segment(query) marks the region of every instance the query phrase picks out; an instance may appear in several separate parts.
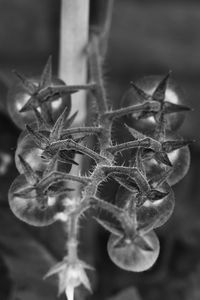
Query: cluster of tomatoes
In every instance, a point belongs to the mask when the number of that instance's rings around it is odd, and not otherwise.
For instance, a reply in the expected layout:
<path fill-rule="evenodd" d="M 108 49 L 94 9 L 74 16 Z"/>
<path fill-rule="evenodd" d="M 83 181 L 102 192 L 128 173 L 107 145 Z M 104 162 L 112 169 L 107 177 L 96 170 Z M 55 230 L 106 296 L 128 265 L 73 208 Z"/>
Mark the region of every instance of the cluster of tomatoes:
<path fill-rule="evenodd" d="M 159 241 L 153 229 L 163 225 L 170 217 L 174 208 L 174 194 L 171 187 L 182 179 L 186 174 L 189 168 L 190 162 L 189 142 L 180 138 L 177 132 L 184 119 L 184 114 L 189 108 L 182 104 L 183 95 L 169 75 L 164 77 L 156 76 L 146 77 L 133 84 L 130 89 L 126 92 L 122 100 L 122 107 L 129 107 L 147 102 L 152 103 L 158 103 L 159 110 L 143 109 L 131 110 L 123 120 L 125 125 L 122 129 L 128 137 L 128 143 L 120 146 L 123 151 L 128 149 L 124 165 L 134 171 L 134 176 L 130 177 L 120 173 L 123 169 L 120 162 L 118 165 L 120 169 L 114 177 L 120 185 L 116 197 L 115 208 L 121 209 L 117 218 L 119 224 L 112 224 L 101 220 L 97 221 L 111 233 L 108 243 L 108 252 L 111 259 L 118 266 L 126 270 L 139 272 L 150 268 L 156 260 L 159 254 Z M 57 201 L 72 190 L 64 183 L 58 185 L 52 172 L 56 170 L 65 173 L 70 172 L 72 165 L 77 163 L 74 161 L 75 151 L 68 149 L 59 150 L 49 147 L 50 151 L 46 151 L 48 146 L 61 140 L 64 136 L 70 138 L 66 133 L 66 128 L 70 127 L 76 115 L 69 116 L 71 105 L 71 93 L 77 92 L 78 86 L 68 88 L 62 80 L 51 77 L 51 63 L 49 59 L 40 78 L 27 79 L 23 76 L 17 73 L 18 81 L 10 90 L 8 96 L 8 110 L 13 121 L 22 131 L 19 137 L 15 154 L 15 163 L 20 174 L 14 181 L 9 190 L 9 200 L 10 208 L 17 217 L 28 224 L 36 226 L 45 226 L 54 223 L 58 214 L 64 210 L 63 201 Z M 116 166 L 117 159 L 115 156 L 110 166 Z M 130 141 L 135 141 L 133 149 L 129 149 Z M 113 150 L 112 146 L 107 151 Z"/>
<path fill-rule="evenodd" d="M 185 176 L 188 171 L 190 163 L 190 153 L 188 145 L 191 141 L 185 141 L 179 136 L 177 132 L 183 122 L 185 116 L 184 112 L 190 109 L 183 104 L 183 93 L 174 82 L 171 78 L 169 73 L 166 77 L 158 76 L 148 76 L 131 84 L 130 88 L 124 95 L 122 99 L 122 107 L 127 107 L 133 105 L 137 105 L 146 101 L 156 101 L 160 103 L 160 111 L 156 112 L 143 111 L 137 114 L 131 113 L 124 117 L 118 128 L 121 133 L 121 138 L 126 139 L 128 149 L 131 140 L 140 141 L 149 141 L 149 146 L 144 147 L 142 143 L 135 149 L 124 151 L 123 156 L 121 152 L 119 160 L 123 157 L 123 165 L 137 168 L 139 175 L 139 180 L 132 180 L 126 177 L 126 182 L 119 180 L 120 186 L 116 195 L 115 203 L 127 213 L 125 216 L 126 222 L 132 224 L 133 231 L 132 235 L 122 232 L 117 225 L 113 226 L 101 222 L 111 233 L 108 243 L 108 252 L 111 259 L 116 265 L 123 269 L 136 272 L 140 272 L 149 269 L 155 262 L 159 254 L 159 241 L 153 229 L 160 227 L 168 220 L 172 213 L 174 208 L 174 194 L 171 187 L 177 183 Z M 145 190 L 152 190 L 148 195 Z M 124 129 L 121 123 L 125 123 Z M 132 219 L 128 220 L 131 215 Z"/>

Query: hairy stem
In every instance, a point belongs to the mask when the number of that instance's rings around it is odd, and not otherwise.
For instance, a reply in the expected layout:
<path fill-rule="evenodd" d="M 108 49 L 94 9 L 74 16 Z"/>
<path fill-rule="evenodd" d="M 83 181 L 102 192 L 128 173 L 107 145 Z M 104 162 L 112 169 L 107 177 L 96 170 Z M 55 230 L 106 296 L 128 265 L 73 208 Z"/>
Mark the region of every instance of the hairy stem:
<path fill-rule="evenodd" d="M 144 138 L 146 139 L 132 141 L 116 145 L 117 146 L 112 146 L 107 148 L 108 151 L 114 154 L 115 153 L 120 152 L 134 148 L 142 147 L 146 148 L 150 148 L 151 145 L 150 140 L 149 138 Z"/>
<path fill-rule="evenodd" d="M 104 86 L 102 70 L 101 65 L 101 60 L 99 50 L 98 36 L 93 35 L 91 39 L 89 50 L 89 63 L 92 80 L 94 80 L 97 85 L 97 86 L 94 92 L 97 100 L 96 101 L 100 115 L 107 111 L 107 99 L 106 92 Z"/>
<path fill-rule="evenodd" d="M 67 228 L 68 238 L 67 242 L 68 260 L 69 260 L 71 264 L 75 263 L 77 259 L 77 255 L 78 237 L 78 219 L 79 221 L 78 215 L 74 214 L 71 214 L 67 223 Z"/>
<path fill-rule="evenodd" d="M 41 189 L 47 190 L 51 185 L 64 181 L 75 181 L 85 185 L 87 185 L 89 181 L 90 183 L 90 178 L 86 177 L 78 176 L 64 173 L 60 172 L 54 172 L 42 180 L 40 181 L 39 185 Z"/>
<path fill-rule="evenodd" d="M 106 162 L 107 159 L 101 155 L 90 149 L 89 148 L 79 144 L 74 141 L 70 139 L 64 139 L 66 140 L 61 140 L 57 142 L 53 143 L 50 145 L 50 149 L 57 150 L 66 150 L 64 149 L 71 150 L 75 150 L 82 153 L 95 160 L 97 163 L 102 162 Z"/>
<path fill-rule="evenodd" d="M 158 112 L 160 109 L 160 103 L 159 103 L 155 101 L 150 101 L 140 104 L 134 105 L 123 108 L 122 108 L 115 110 L 108 112 L 110 111 L 105 112 L 103 116 L 101 117 L 104 119 L 114 119 L 122 117 L 129 114 L 133 114 L 135 113 L 137 114 L 144 111 L 151 112 Z"/>
<path fill-rule="evenodd" d="M 119 215 L 123 213 L 123 209 L 119 208 L 118 206 L 114 205 L 111 203 L 103 200 L 97 197 L 92 197 L 90 198 L 91 204 L 91 205 L 95 205 L 93 206 L 98 207 L 110 212 L 113 215 L 117 217 L 119 217 Z"/>
<path fill-rule="evenodd" d="M 118 166 L 103 166 L 102 168 L 106 175 L 108 176 L 109 174 L 111 175 L 115 173 L 123 174 L 131 177 L 136 183 L 141 191 L 146 192 L 150 190 L 150 187 L 147 181 L 143 175 L 141 174 L 137 168 L 126 167 Z"/>
<path fill-rule="evenodd" d="M 94 127 L 90 126 L 92 127 L 79 127 L 66 129 L 62 131 L 62 139 L 64 139 L 68 136 L 75 134 L 85 133 L 92 134 L 98 134 L 102 132 L 102 128 L 100 127 Z"/>

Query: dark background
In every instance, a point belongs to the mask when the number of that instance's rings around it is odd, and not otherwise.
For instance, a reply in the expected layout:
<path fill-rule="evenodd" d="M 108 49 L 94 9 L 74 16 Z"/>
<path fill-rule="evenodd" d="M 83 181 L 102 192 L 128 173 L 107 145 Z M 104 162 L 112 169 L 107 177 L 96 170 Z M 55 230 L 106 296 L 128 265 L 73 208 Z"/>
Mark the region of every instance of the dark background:
<path fill-rule="evenodd" d="M 85 223 L 84 236 L 81 240 L 80 247 L 80 256 L 95 266 L 96 272 L 89 273 L 93 286 L 94 294 L 88 299 L 136 300 L 140 299 L 151 300 L 167 299 L 174 300 L 200 300 L 200 191 L 199 187 L 200 167 L 199 131 L 200 123 L 200 11 L 199 1 L 155 1 L 116 0 L 114 8 L 108 52 L 108 56 L 105 65 L 105 72 L 108 79 L 113 106 L 118 108 L 121 97 L 128 86 L 130 80 L 136 80 L 146 75 L 166 74 L 169 69 L 173 71 L 172 78 L 178 82 L 185 92 L 185 103 L 195 109 L 187 116 L 181 132 L 186 138 L 195 139 L 196 143 L 191 146 L 192 163 L 189 173 L 180 183 L 175 186 L 176 202 L 175 212 L 167 224 L 158 230 L 161 243 L 161 253 L 157 263 L 151 270 L 140 274 L 126 272 L 119 269 L 110 261 L 106 252 L 106 243 L 108 235 L 91 220 Z M 61 225 L 57 224 L 41 229 L 31 227 L 17 220 L 9 210 L 7 202 L 7 191 L 13 179 L 18 175 L 13 162 L 8 167 L 7 173 L 0 176 L 0 300 L 51 300 L 56 299 L 57 284 L 54 277 L 43 282 L 42 278 L 50 266 L 63 257 L 65 236 Z M 49 54 L 53 54 L 53 69 L 57 73 L 59 36 L 59 14 L 60 6 L 59 1 L 47 0 L 0 0 L 0 108 L 4 109 L 6 101 L 7 85 L 11 84 L 13 79 L 11 70 L 16 69 L 28 75 L 35 75 L 40 74 Z M 8 153 L 13 158 L 19 131 L 12 123 L 7 116 L 2 113 L 0 120 L 0 153 Z M 92 0 L 91 19 L 95 14 L 94 9 L 98 7 L 93 4 L 97 1 Z M 82 299 L 88 295 L 83 289 Z"/>

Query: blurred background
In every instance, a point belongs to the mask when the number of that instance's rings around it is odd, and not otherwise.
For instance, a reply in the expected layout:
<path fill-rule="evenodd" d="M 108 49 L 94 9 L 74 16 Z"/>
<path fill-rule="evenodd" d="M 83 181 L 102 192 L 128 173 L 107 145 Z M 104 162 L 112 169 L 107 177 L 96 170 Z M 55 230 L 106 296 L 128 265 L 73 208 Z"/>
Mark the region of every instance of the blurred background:
<path fill-rule="evenodd" d="M 89 295 L 82 289 L 76 299 L 107 300 L 158 300 L 162 299 L 179 300 L 200 300 L 200 190 L 198 182 L 200 175 L 200 144 L 199 139 L 200 111 L 200 3 L 196 0 L 187 1 L 181 0 L 166 1 L 162 0 L 115 0 L 105 71 L 113 107 L 118 107 L 122 96 L 128 87 L 131 80 L 135 81 L 146 75 L 163 75 L 172 69 L 172 77 L 184 91 L 184 103 L 192 107 L 193 111 L 187 114 L 181 133 L 185 138 L 196 139 L 195 144 L 190 147 L 192 160 L 190 170 L 186 177 L 175 186 L 176 203 L 175 212 L 167 224 L 157 230 L 161 243 L 161 253 L 157 262 L 151 270 L 140 274 L 127 272 L 120 270 L 109 260 L 106 250 L 108 235 L 91 220 L 85 223 L 84 236 L 81 240 L 80 247 L 80 254 L 85 260 L 94 265 L 96 272 L 89 273 L 94 291 L 93 295 Z M 57 283 L 55 278 L 51 278 L 45 281 L 41 280 L 49 267 L 62 258 L 64 251 L 65 236 L 61 224 L 55 224 L 45 228 L 34 228 L 19 221 L 11 213 L 7 203 L 7 192 L 11 183 L 17 174 L 13 161 L 19 131 L 14 125 L 5 112 L 7 90 L 13 80 L 12 69 L 16 69 L 29 76 L 40 74 L 43 67 L 49 55 L 53 53 L 53 69 L 56 74 L 58 67 L 60 10 L 60 1 L 46 0 L 0 0 L 0 107 L 2 112 L 0 116 L 0 267 L 0 300 L 52 300 L 57 298 Z M 92 0 L 90 16 L 92 22 L 98 8 L 98 0 Z"/>

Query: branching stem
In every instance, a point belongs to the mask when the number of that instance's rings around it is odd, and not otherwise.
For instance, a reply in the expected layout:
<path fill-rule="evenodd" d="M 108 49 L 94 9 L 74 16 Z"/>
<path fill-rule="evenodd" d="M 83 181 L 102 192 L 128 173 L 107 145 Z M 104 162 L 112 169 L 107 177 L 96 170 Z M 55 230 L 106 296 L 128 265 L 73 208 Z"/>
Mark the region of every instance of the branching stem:
<path fill-rule="evenodd" d="M 106 149 L 110 152 L 114 154 L 118 152 L 120 152 L 134 148 L 142 147 L 146 148 L 150 148 L 151 145 L 150 140 L 149 138 L 145 138 L 145 139 L 133 141 L 128 142 L 116 145 L 117 146 L 112 146 Z"/>

